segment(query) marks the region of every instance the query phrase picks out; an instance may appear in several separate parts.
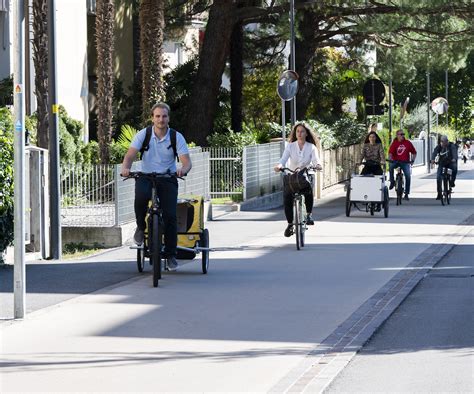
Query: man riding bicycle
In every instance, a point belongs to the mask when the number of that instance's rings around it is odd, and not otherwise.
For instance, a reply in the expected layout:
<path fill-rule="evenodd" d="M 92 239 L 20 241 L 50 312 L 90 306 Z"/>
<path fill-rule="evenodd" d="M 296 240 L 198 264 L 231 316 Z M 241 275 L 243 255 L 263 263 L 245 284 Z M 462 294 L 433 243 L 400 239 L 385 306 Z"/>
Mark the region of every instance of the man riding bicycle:
<path fill-rule="evenodd" d="M 411 163 L 415 160 L 417 153 L 416 149 L 410 141 L 405 138 L 405 133 L 401 130 L 397 130 L 396 137 L 390 146 L 389 151 L 389 159 L 391 162 L 389 167 L 390 179 L 390 189 L 393 189 L 395 185 L 394 174 L 394 169 L 400 167 L 405 175 L 406 185 L 404 199 L 409 200 L 410 187 L 411 183 L 411 173 L 410 169 Z"/>
<path fill-rule="evenodd" d="M 280 171 L 288 161 L 288 167 L 292 170 L 308 168 L 311 164 L 318 170 L 322 169 L 319 158 L 318 151 L 316 145 L 317 138 L 315 134 L 307 124 L 301 122 L 296 124 L 293 128 L 288 139 L 289 142 L 279 162 L 274 168 L 276 172 Z M 289 237 L 294 233 L 293 218 L 293 193 L 285 187 L 283 191 L 284 205 L 284 210 L 288 225 L 284 232 L 285 237 Z M 300 193 L 304 195 L 307 215 L 306 224 L 310 225 L 314 225 L 314 221 L 312 217 L 313 199 L 313 189 L 309 187 Z"/>
<path fill-rule="evenodd" d="M 451 188 L 455 187 L 455 181 L 457 173 L 458 151 L 456 144 L 449 142 L 448 138 L 445 134 L 440 137 L 440 141 L 433 151 L 431 157 L 431 163 L 434 164 L 437 156 L 438 156 L 437 183 L 437 195 L 436 200 L 440 200 L 442 196 L 442 176 L 443 168 L 450 168 L 452 172 L 450 183 Z"/>
<path fill-rule="evenodd" d="M 142 172 L 147 173 L 175 173 L 179 177 L 184 176 L 191 170 L 192 166 L 187 145 L 183 135 L 169 127 L 169 119 L 170 107 L 164 103 L 156 103 L 151 110 L 153 126 L 141 130 L 134 137 L 122 163 L 122 176 L 128 176 L 133 162 L 138 152 L 142 152 Z M 177 243 L 177 205 L 178 187 L 177 178 L 159 178 L 157 191 L 163 212 L 164 228 L 164 256 L 167 260 L 169 270 L 173 271 L 177 269 L 176 255 Z M 134 241 L 140 246 L 144 241 L 145 221 L 148 203 L 151 197 L 152 189 L 152 182 L 145 178 L 137 178 L 135 188 L 135 201 L 134 205 L 137 227 L 134 236 Z M 176 156 L 183 165 L 178 170 L 176 166 Z"/>

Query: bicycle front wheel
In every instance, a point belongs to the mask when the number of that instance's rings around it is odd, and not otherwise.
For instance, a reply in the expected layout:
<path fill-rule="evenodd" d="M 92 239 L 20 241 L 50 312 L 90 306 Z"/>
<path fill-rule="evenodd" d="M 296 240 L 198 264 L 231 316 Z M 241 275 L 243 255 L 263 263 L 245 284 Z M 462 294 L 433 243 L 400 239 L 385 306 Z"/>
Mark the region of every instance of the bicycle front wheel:
<path fill-rule="evenodd" d="M 296 241 L 296 246 L 297 250 L 300 250 L 301 246 L 301 240 L 300 235 L 301 231 L 300 222 L 300 215 L 301 207 L 299 201 L 300 200 L 295 199 L 294 202 L 294 207 L 293 211 L 294 219 L 294 225 Z"/>
<path fill-rule="evenodd" d="M 443 178 L 443 188 L 441 200 L 441 203 L 444 207 L 444 205 L 448 204 L 449 185 L 449 182 L 447 177 L 445 175 Z"/>
<path fill-rule="evenodd" d="M 162 238 L 162 230 L 159 221 L 159 217 L 155 214 L 152 219 L 152 228 L 151 255 L 151 260 L 153 268 L 153 286 L 157 288 L 159 279 L 161 279 L 161 260 Z"/>
<path fill-rule="evenodd" d="M 403 180 L 401 175 L 400 174 L 397 178 L 396 187 L 397 201 L 396 205 L 401 205 L 402 203 L 403 191 Z"/>

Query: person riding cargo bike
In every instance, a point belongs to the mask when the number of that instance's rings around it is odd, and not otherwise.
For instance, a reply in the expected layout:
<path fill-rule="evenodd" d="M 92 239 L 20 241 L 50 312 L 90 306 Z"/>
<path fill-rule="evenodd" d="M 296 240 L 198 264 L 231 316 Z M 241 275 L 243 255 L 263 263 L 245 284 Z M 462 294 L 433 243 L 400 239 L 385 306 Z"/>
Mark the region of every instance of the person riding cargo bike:
<path fill-rule="evenodd" d="M 172 174 L 177 176 L 163 177 L 157 180 L 157 191 L 163 213 L 164 229 L 164 252 L 163 257 L 167 259 L 167 266 L 170 271 L 176 270 L 178 265 L 176 260 L 177 250 L 177 211 L 178 183 L 176 177 L 183 177 L 191 170 L 192 166 L 186 141 L 182 134 L 169 127 L 170 116 L 170 109 L 168 104 L 159 102 L 152 107 L 151 112 L 153 125 L 139 131 L 134 137 L 122 163 L 122 176 L 128 177 L 133 162 L 138 152 L 142 152 L 142 173 Z M 134 207 L 137 226 L 134 236 L 134 240 L 137 245 L 143 244 L 146 226 L 145 220 L 149 201 L 152 193 L 152 181 L 146 177 L 136 178 Z M 181 162 L 181 168 L 176 167 L 176 157 Z"/>

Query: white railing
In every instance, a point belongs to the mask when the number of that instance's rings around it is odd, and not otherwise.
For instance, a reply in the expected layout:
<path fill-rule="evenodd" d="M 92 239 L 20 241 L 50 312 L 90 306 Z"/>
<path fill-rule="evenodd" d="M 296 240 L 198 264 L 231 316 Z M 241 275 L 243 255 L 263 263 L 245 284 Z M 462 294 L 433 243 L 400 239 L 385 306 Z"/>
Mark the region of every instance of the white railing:
<path fill-rule="evenodd" d="M 243 178 L 244 192 L 243 199 L 247 200 L 251 198 L 273 193 L 282 190 L 282 184 L 281 175 L 277 173 L 273 170 L 274 165 L 278 162 L 281 156 L 283 142 L 271 142 L 271 143 L 248 146 L 243 149 Z"/>
<path fill-rule="evenodd" d="M 114 165 L 92 165 L 88 166 L 78 165 L 63 165 L 61 168 L 61 210 L 62 224 L 65 226 L 109 226 L 114 224 L 115 198 Z"/>
<path fill-rule="evenodd" d="M 211 197 L 235 197 L 242 196 L 244 188 L 243 183 L 243 175 L 242 158 L 243 152 L 242 148 L 228 147 L 207 147 L 202 150 L 209 153 L 209 170 L 210 176 L 209 180 L 210 186 L 210 193 Z"/>

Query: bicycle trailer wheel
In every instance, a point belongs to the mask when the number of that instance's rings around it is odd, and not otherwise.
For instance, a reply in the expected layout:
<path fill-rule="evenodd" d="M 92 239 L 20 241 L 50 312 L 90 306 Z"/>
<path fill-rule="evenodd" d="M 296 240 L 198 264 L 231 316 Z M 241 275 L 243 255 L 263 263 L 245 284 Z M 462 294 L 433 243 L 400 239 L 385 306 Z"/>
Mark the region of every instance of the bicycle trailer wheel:
<path fill-rule="evenodd" d="M 203 250 L 201 251 L 202 255 L 202 272 L 203 274 L 207 274 L 209 267 L 209 250 Z M 204 229 L 202 232 L 201 237 L 200 246 L 205 248 L 209 248 L 210 243 L 209 238 L 209 233 L 208 229 Z"/>

